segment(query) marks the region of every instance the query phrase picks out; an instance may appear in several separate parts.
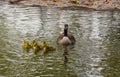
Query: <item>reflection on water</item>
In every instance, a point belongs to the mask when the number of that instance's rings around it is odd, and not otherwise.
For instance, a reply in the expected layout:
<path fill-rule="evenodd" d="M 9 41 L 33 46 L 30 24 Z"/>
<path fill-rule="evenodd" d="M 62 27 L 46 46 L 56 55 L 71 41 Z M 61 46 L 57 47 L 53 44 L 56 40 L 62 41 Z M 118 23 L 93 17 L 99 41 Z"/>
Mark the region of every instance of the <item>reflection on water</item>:
<path fill-rule="evenodd" d="M 9 5 L 5 3 L 3 4 L 5 5 L 0 5 L 0 44 L 0 76 L 3 77 L 57 77 L 114 77 L 119 77 L 120 73 L 120 63 L 119 59 L 120 54 L 119 43 L 120 45 L 119 38 L 120 40 L 119 33 L 120 27 L 119 23 L 120 19 L 120 12 L 118 11 L 100 11 L 78 10 L 61 10 L 51 7 L 29 7 L 23 6 Z M 55 45 L 57 47 L 57 51 L 49 54 L 45 57 L 43 57 L 42 52 L 38 53 L 38 55 L 34 55 L 32 51 L 29 52 L 31 53 L 23 53 L 22 46 L 21 48 L 21 43 L 23 39 L 30 41 L 34 39 L 38 41 L 42 41 L 45 40 L 51 44 L 51 45 Z M 62 32 L 63 28 L 63 24 L 67 23 L 71 26 L 69 26 L 70 30 L 74 35 L 77 41 L 75 46 L 74 47 L 70 46 L 66 48 L 56 45 L 56 37 Z"/>
<path fill-rule="evenodd" d="M 115 42 L 111 42 L 108 46 L 107 44 L 107 49 L 105 53 L 105 57 L 104 55 L 105 59 L 103 61 L 102 59 L 101 65 L 103 68 L 101 72 L 104 76 L 105 77 L 119 77 L 120 73 L 120 59 L 119 61 L 120 55 L 120 50 L 119 52 L 120 48 L 119 45 L 120 47 L 120 42 L 119 44 L 120 41 L 113 41 Z"/>

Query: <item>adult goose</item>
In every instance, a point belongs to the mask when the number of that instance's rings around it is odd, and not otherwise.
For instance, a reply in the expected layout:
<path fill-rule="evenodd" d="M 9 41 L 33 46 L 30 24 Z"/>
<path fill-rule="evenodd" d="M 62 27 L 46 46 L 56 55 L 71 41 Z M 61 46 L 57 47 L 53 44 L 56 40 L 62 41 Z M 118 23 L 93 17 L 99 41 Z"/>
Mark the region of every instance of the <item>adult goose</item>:
<path fill-rule="evenodd" d="M 74 36 L 70 33 L 68 31 L 68 24 L 65 24 L 64 27 L 64 32 L 62 34 L 61 33 L 57 39 L 57 43 L 59 44 L 66 45 L 74 45 L 76 41 Z"/>

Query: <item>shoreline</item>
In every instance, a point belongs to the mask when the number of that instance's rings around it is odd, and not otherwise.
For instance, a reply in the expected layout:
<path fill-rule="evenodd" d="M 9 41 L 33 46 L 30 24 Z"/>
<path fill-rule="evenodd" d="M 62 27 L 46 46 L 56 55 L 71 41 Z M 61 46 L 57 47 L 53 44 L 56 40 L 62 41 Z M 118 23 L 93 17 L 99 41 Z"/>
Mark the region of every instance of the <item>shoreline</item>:
<path fill-rule="evenodd" d="M 49 6 L 48 7 L 52 5 L 54 7 L 56 7 L 62 9 L 78 10 L 87 9 L 92 10 L 105 11 L 109 10 L 107 11 L 117 11 L 115 10 L 119 11 L 120 9 L 120 5 L 118 4 L 116 4 L 112 2 L 107 2 L 109 3 L 105 2 L 107 3 L 104 2 L 102 3 L 102 0 L 101 1 L 101 2 L 96 0 L 97 1 L 82 3 L 78 2 L 74 3 L 70 2 L 72 3 L 68 2 L 63 2 L 65 1 L 61 2 L 63 1 L 60 2 L 59 0 L 55 0 L 57 2 L 53 2 L 54 0 L 52 1 L 48 0 L 28 0 L 30 1 L 26 0 L 9 0 L 8 3 L 12 5 L 16 5 L 29 6 L 36 7 L 47 6 L 45 7 Z M 13 2 L 10 2 L 11 1 Z"/>

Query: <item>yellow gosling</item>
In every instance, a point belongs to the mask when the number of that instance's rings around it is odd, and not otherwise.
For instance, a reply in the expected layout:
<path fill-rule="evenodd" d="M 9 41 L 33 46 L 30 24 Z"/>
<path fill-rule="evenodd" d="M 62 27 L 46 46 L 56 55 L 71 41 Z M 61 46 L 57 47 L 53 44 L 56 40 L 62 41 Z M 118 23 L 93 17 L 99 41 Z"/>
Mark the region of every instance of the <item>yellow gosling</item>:
<path fill-rule="evenodd" d="M 37 42 L 36 40 L 32 40 L 31 45 L 33 49 L 35 54 L 37 54 L 42 48 Z"/>
<path fill-rule="evenodd" d="M 36 40 L 32 40 L 31 45 L 32 47 L 36 45 L 37 45 L 37 41 Z"/>
<path fill-rule="evenodd" d="M 49 46 L 47 42 L 45 41 L 43 41 L 41 45 L 43 48 L 46 47 L 48 47 Z"/>
<path fill-rule="evenodd" d="M 48 46 L 50 45 L 45 41 L 42 42 L 43 51 L 43 55 L 45 55 L 49 53 L 51 51 L 55 51 L 56 49 L 56 48 L 52 46 Z"/>
<path fill-rule="evenodd" d="M 51 46 L 48 46 L 43 48 L 43 52 L 45 53 L 49 51 L 55 51 L 57 49 Z"/>
<path fill-rule="evenodd" d="M 34 50 L 35 55 L 36 54 L 41 50 L 39 46 L 37 45 L 36 44 L 33 48 Z"/>
<path fill-rule="evenodd" d="M 31 48 L 31 44 L 30 46 L 29 42 L 24 40 L 22 43 L 23 50 L 27 52 L 29 52 Z"/>

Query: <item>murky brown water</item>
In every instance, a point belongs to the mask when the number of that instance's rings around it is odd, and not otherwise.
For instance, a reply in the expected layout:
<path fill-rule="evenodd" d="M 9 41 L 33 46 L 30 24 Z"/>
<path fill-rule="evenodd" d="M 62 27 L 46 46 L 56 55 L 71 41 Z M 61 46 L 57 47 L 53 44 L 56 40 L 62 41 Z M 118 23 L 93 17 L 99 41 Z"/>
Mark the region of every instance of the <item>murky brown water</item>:
<path fill-rule="evenodd" d="M 120 12 L 118 11 L 101 11 L 79 10 L 61 10 L 51 7 L 27 7 L 23 6 L 9 5 L 6 3 L 0 5 L 0 77 L 119 77 L 120 75 L 120 40 L 119 42 L 120 37 L 119 32 L 120 34 Z M 21 48 L 21 43 L 24 39 L 30 41 L 34 39 L 38 41 L 46 40 L 49 44 L 53 45 L 58 48 L 55 52 L 48 54 L 45 59 L 40 51 L 37 56 L 36 54 L 35 56 L 31 50 L 29 53 L 23 53 L 22 46 Z M 75 46 L 71 48 L 71 46 L 67 48 L 68 55 L 63 56 L 63 52 L 64 48 L 61 47 L 56 44 L 56 39 L 58 35 L 62 32 L 63 28 L 63 24 L 67 23 L 71 26 L 69 26 L 70 30 L 74 35 L 77 41 Z"/>

